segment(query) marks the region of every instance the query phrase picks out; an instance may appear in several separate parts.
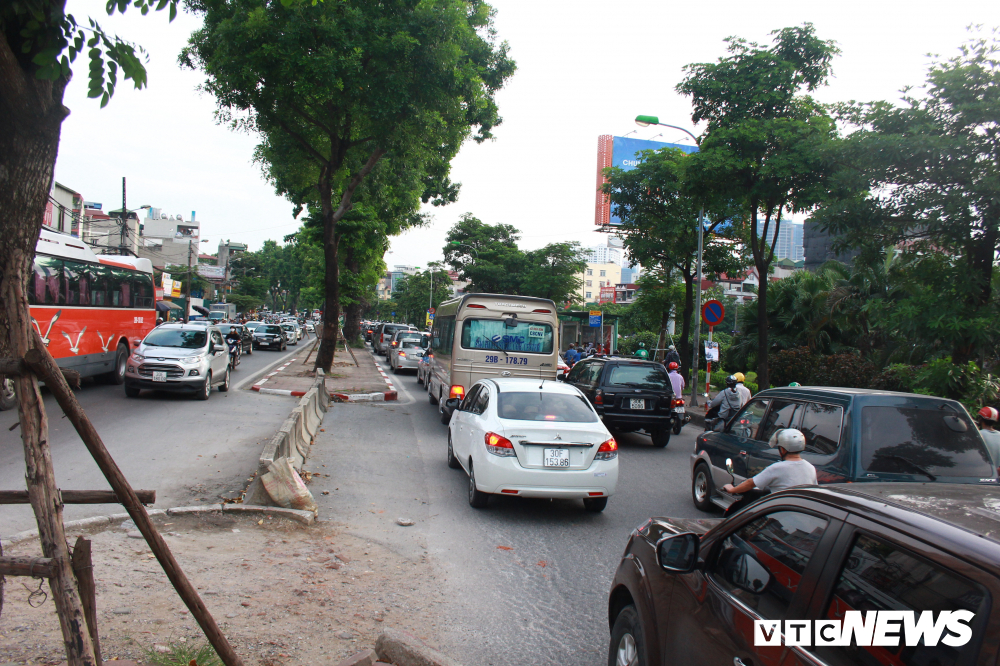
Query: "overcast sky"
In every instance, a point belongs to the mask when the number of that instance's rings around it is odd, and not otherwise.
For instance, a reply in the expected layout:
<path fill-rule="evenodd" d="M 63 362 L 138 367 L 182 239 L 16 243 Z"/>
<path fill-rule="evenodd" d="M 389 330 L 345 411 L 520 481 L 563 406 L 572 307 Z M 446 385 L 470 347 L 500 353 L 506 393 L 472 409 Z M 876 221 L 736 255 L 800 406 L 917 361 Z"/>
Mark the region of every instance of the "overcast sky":
<path fill-rule="evenodd" d="M 967 24 L 1000 25 L 1000 4 L 994 1 L 896 2 L 877 0 L 832 3 L 719 0 L 703 4 L 621 0 L 611 1 L 494 0 L 498 35 L 509 43 L 519 69 L 498 98 L 503 121 L 492 143 L 466 145 L 453 163 L 452 177 L 463 185 L 458 202 L 444 208 L 431 208 L 433 223 L 395 238 L 385 263 L 421 265 L 440 258 L 445 235 L 461 214 L 468 211 L 488 223 L 509 223 L 522 230 L 522 246 L 529 249 L 562 240 L 576 240 L 586 245 L 604 244 L 606 236 L 593 232 L 598 135 L 612 133 L 682 143 L 684 134 L 664 128 L 637 128 L 633 118 L 639 114 L 658 115 L 663 122 L 690 127 L 690 101 L 674 92 L 685 64 L 715 60 L 724 54 L 723 39 L 731 34 L 766 43 L 771 30 L 812 21 L 822 39 L 834 39 L 843 52 L 834 62 L 834 80 L 816 95 L 823 101 L 898 99 L 902 86 L 922 84 L 930 52 L 951 57 L 965 40 Z M 67 7 L 80 20 L 88 14 L 149 51 L 149 87 L 137 92 L 124 82 L 106 109 L 86 97 L 86 56 L 80 57 L 65 99 L 71 113 L 63 128 L 55 179 L 109 209 L 121 206 L 121 177 L 127 176 L 129 208 L 148 204 L 188 219 L 195 210 L 212 253 L 221 238 L 244 242 L 257 250 L 265 239 L 278 240 L 299 228 L 290 204 L 275 194 L 251 159 L 256 138 L 214 123 L 214 99 L 195 90 L 203 77 L 177 67 L 177 55 L 199 20 L 183 12 L 170 24 L 164 12 L 142 18 L 136 10 L 112 19 L 103 15 L 104 0 L 70 0 Z"/>

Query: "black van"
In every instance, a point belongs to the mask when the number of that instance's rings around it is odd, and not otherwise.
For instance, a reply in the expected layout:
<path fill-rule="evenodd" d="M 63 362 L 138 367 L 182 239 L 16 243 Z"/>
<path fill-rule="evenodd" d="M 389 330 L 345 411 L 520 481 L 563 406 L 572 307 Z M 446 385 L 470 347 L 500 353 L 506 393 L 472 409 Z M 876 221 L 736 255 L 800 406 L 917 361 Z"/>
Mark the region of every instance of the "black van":
<path fill-rule="evenodd" d="M 923 395 L 861 389 L 814 387 L 788 387 L 765 390 L 754 396 L 721 432 L 706 432 L 698 437 L 691 456 L 692 498 L 697 508 L 708 511 L 713 504 L 726 509 L 732 498 L 716 491 L 727 483 L 738 484 L 779 460 L 778 451 L 767 444 L 772 434 L 780 428 L 797 428 L 805 435 L 806 447 L 803 457 L 815 466 L 819 483 L 867 482 L 934 482 L 974 484 L 997 484 L 998 472 L 972 419 L 960 402 Z M 732 460 L 733 474 L 727 471 L 726 460 Z"/>

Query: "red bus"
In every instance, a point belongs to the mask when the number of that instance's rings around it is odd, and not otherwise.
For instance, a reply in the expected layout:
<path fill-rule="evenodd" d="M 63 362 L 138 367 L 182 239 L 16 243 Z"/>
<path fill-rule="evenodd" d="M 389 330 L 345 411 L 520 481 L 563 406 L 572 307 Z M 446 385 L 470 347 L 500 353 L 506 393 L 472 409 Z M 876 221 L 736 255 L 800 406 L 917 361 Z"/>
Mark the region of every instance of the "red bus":
<path fill-rule="evenodd" d="M 77 237 L 43 228 L 36 246 L 33 272 L 27 288 L 33 324 L 59 366 L 79 371 L 82 376 L 102 376 L 112 383 L 123 384 L 127 358 L 132 350 L 156 325 L 153 267 L 149 259 L 120 256 L 97 255 Z"/>

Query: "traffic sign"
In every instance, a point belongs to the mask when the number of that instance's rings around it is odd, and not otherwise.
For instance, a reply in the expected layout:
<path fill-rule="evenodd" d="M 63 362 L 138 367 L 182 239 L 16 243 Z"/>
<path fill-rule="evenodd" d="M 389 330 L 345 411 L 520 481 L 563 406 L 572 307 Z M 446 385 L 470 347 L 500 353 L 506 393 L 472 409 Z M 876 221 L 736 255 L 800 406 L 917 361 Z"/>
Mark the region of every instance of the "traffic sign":
<path fill-rule="evenodd" d="M 603 323 L 602 311 L 598 310 L 590 310 L 589 313 L 589 327 L 601 327 Z"/>
<path fill-rule="evenodd" d="M 710 326 L 714 326 L 718 325 L 723 321 L 725 312 L 723 304 L 717 300 L 709 300 L 702 306 L 702 318 L 704 322 Z"/>

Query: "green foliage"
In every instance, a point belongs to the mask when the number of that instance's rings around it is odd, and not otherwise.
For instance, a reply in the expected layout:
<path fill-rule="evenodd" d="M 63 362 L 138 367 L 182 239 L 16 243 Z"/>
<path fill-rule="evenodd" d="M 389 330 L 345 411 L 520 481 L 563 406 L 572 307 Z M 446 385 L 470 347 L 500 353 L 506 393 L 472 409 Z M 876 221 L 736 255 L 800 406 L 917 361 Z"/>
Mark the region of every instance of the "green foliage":
<path fill-rule="evenodd" d="M 640 347 L 640 343 L 644 344 L 646 350 L 652 354 L 651 350 L 654 349 L 658 341 L 659 333 L 652 331 L 641 331 L 632 334 L 625 338 L 620 338 L 617 347 L 619 354 L 626 355 L 633 355 Z"/>
<path fill-rule="evenodd" d="M 238 294 L 231 294 L 227 296 L 227 302 L 235 304 L 239 313 L 246 313 L 257 309 L 263 305 L 263 300 L 254 296 Z"/>
<path fill-rule="evenodd" d="M 808 385 L 856 388 L 868 388 L 872 383 L 877 372 L 873 364 L 854 353 L 848 352 L 826 355 L 815 354 L 808 346 L 778 351 L 772 357 L 772 385 L 777 386 L 786 386 L 792 382 Z"/>
<path fill-rule="evenodd" d="M 893 364 L 874 377 L 871 383 L 871 388 L 944 397 L 961 401 L 972 414 L 984 405 L 995 406 L 1000 402 L 1000 378 L 992 374 L 983 371 L 973 363 L 955 365 L 950 357 L 946 357 L 918 366 L 902 364 Z"/>
<path fill-rule="evenodd" d="M 426 322 L 426 311 L 432 301 L 431 307 L 437 308 L 441 302 L 452 298 L 451 281 L 443 267 L 439 264 L 434 266 L 433 277 L 430 270 L 419 272 L 413 275 L 407 275 L 397 282 L 396 289 L 393 294 L 393 300 L 396 306 L 397 320 L 414 325 L 423 330 Z M 433 283 L 433 299 L 431 293 Z"/>
<path fill-rule="evenodd" d="M 169 651 L 165 652 L 160 652 L 150 649 L 145 650 L 144 662 L 152 666 L 189 666 L 193 664 L 200 666 L 222 666 L 222 662 L 212 647 L 208 644 L 198 645 L 189 645 L 185 643 L 172 642 L 168 645 Z"/>
<path fill-rule="evenodd" d="M 840 105 L 839 112 L 844 122 L 860 128 L 840 143 L 833 159 L 849 165 L 844 191 L 820 211 L 815 221 L 841 237 L 845 246 L 862 248 L 864 255 L 877 257 L 884 249 L 903 244 L 916 283 L 891 317 L 902 335 L 926 342 L 934 341 L 960 365 L 996 347 L 995 256 L 1000 247 L 1000 217 L 995 206 L 1000 197 L 997 161 L 1000 154 L 1000 136 L 995 129 L 1000 112 L 1000 42 L 995 28 L 988 38 L 974 34 L 953 59 L 935 61 L 929 69 L 926 86 L 918 96 L 905 92 L 900 106 L 884 102 Z"/>
<path fill-rule="evenodd" d="M 587 266 L 578 242 L 553 243 L 537 250 L 525 251 L 518 248 L 519 232 L 514 226 L 505 224 L 488 225 L 467 212 L 449 231 L 443 251 L 446 260 L 462 279 L 470 282 L 467 291 L 474 292 L 532 296 L 551 299 L 561 305 L 574 297 L 581 285 L 580 275 Z"/>
<path fill-rule="evenodd" d="M 88 73 L 88 97 L 101 99 L 101 107 L 105 107 L 114 94 L 120 72 L 123 79 L 132 80 L 136 90 L 145 87 L 148 78 L 144 63 L 149 61 L 142 47 L 108 34 L 97 22 L 88 17 L 86 25 L 79 24 L 72 14 L 65 13 L 65 3 L 50 0 L 18 0 L 0 4 L 0 34 L 5 36 L 21 67 L 32 72 L 38 80 L 67 81 L 72 75 L 72 66 L 79 54 L 85 51 L 89 60 Z M 131 5 L 145 15 L 152 11 L 168 10 L 170 22 L 176 17 L 179 0 L 108 0 L 106 7 L 107 14 L 124 13 Z"/>

